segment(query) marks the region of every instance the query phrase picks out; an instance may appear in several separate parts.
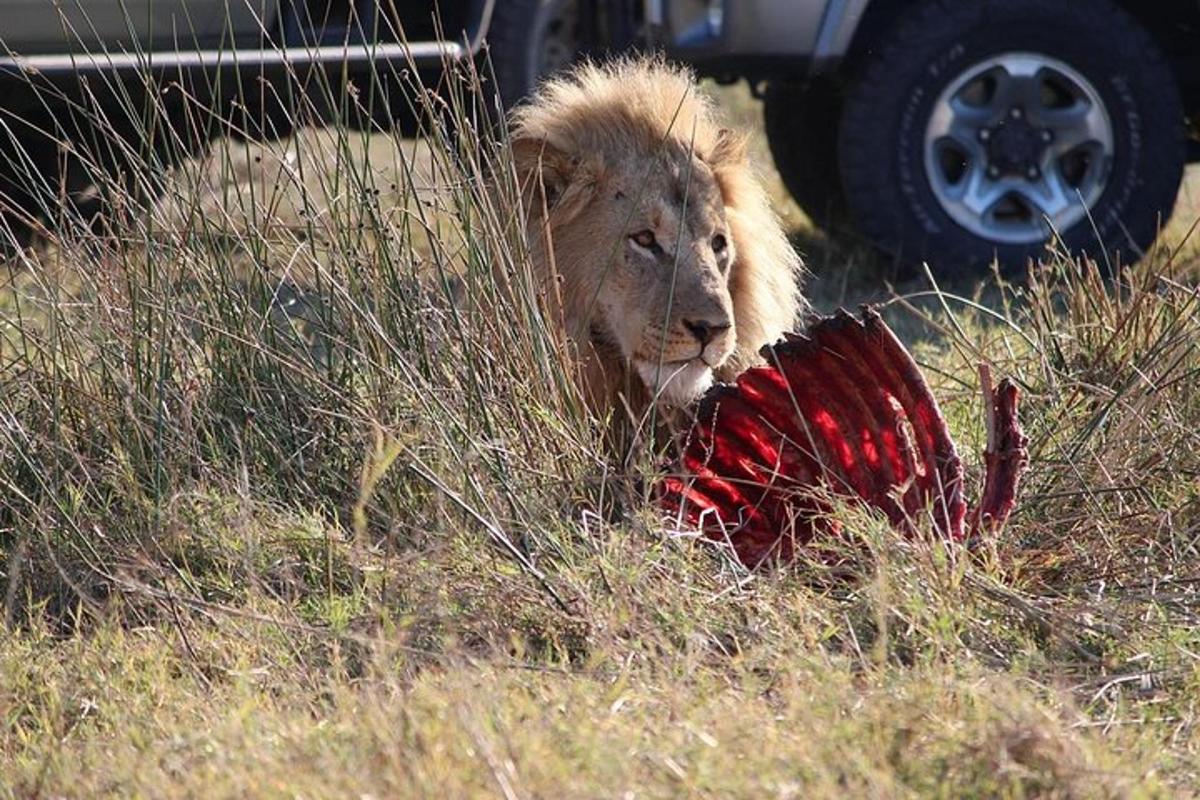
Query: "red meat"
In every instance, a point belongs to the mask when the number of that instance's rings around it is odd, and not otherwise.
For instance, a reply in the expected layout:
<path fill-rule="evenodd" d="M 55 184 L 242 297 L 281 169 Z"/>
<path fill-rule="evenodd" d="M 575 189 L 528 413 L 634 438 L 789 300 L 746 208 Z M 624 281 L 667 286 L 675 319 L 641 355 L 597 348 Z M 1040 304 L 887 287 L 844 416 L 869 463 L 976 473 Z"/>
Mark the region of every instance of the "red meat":
<path fill-rule="evenodd" d="M 819 548 L 822 540 L 841 534 L 827 513 L 832 495 L 857 500 L 882 511 L 897 528 L 912 536 L 927 515 L 934 531 L 955 541 L 994 531 L 1004 523 L 1012 509 L 1026 460 L 1026 441 L 1017 419 L 1018 390 L 1006 379 L 993 391 L 987 369 L 982 369 L 989 429 L 985 481 L 979 506 L 968 514 L 963 497 L 963 469 L 944 419 L 915 361 L 874 310 L 866 309 L 861 322 L 844 311 L 815 323 L 804 336 L 791 336 L 762 352 L 768 364 L 743 373 L 734 384 L 717 386 L 704 396 L 678 462 L 658 486 L 658 502 L 683 526 L 700 530 L 710 538 L 728 542 L 747 567 L 792 559 L 798 547 Z"/>

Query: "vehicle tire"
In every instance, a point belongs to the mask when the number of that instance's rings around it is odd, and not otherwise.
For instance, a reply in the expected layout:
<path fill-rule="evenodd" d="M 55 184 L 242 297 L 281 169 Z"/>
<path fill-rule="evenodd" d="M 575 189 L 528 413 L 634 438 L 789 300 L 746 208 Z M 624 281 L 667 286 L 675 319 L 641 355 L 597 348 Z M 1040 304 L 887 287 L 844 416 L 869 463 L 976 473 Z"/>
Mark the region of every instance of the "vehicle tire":
<path fill-rule="evenodd" d="M 57 154 L 48 137 L 25 130 L 20 125 L 4 126 L 0 139 L 0 259 L 7 259 L 14 249 L 26 246 L 32 240 L 35 221 L 42 221 L 54 206 L 53 188 L 59 165 Z"/>
<path fill-rule="evenodd" d="M 863 69 L 847 98 L 839 132 L 839 160 L 847 202 L 860 231 L 908 265 L 926 260 L 934 271 L 948 276 L 998 260 L 1003 267 L 1020 268 L 1041 254 L 1053 229 L 1067 250 L 1104 257 L 1117 253 L 1126 264 L 1144 253 L 1173 208 L 1185 160 L 1184 113 L 1175 77 L 1152 38 L 1132 17 L 1107 0 L 1082 3 L 1071 0 L 936 0 L 914 8 L 892 31 Z"/>
<path fill-rule="evenodd" d="M 83 125 L 68 106 L 47 101 L 44 106 L 14 110 L 12 122 L 0 137 L 0 251 L 7 252 L 12 245 L 25 246 L 33 241 L 35 229 L 56 231 L 59 222 L 76 232 L 97 223 L 103 210 L 103 189 L 117 172 L 113 153 L 122 149 L 115 139 Z M 110 110 L 110 119 L 118 118 L 120 111 Z"/>
<path fill-rule="evenodd" d="M 102 231 L 115 206 L 127 213 L 136 205 L 150 206 L 162 191 L 164 176 L 171 166 L 199 153 L 205 144 L 188 126 L 183 107 L 172 97 L 162 94 L 155 98 L 162 116 L 152 121 L 140 116 L 132 120 L 126 108 L 144 109 L 150 100 L 130 95 L 126 103 L 112 102 L 87 111 L 53 99 L 42 98 L 39 105 L 12 109 L 12 121 L 0 136 L 0 253 L 3 243 L 25 245 L 32 241 L 36 229 L 46 229 L 53 235 L 79 233 L 89 228 L 96 232 Z M 153 124 L 153 134 L 147 138 L 148 125 Z"/>
<path fill-rule="evenodd" d="M 828 81 L 795 82 L 789 81 L 771 81 L 763 98 L 764 129 L 773 160 L 785 186 L 795 201 L 814 224 L 823 230 L 832 231 L 845 227 L 848 217 L 838 164 L 838 122 L 841 116 L 842 98 L 836 87 Z"/>
<path fill-rule="evenodd" d="M 503 109 L 511 109 L 536 88 L 538 81 L 544 76 L 568 66 L 582 51 L 580 20 L 582 9 L 581 0 L 509 0 L 496 4 L 488 33 L 489 57 Z"/>

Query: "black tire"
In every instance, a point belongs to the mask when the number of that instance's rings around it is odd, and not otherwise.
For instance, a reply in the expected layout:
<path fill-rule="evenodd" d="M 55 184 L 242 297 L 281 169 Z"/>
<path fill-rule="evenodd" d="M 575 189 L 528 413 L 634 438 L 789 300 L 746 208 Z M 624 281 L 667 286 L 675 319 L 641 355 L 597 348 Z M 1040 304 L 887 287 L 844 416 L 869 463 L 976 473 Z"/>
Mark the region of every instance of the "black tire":
<path fill-rule="evenodd" d="M 150 99 L 129 94 L 124 101 L 109 101 L 96 108 L 84 110 L 52 97 L 35 105 L 13 108 L 9 124 L 0 136 L 0 253 L 4 244 L 31 244 L 35 229 L 45 228 L 55 234 L 102 230 L 116 204 L 128 213 L 132 203 L 150 205 L 162 190 L 165 172 L 181 160 L 198 154 L 206 143 L 189 125 L 177 92 L 160 94 Z M 158 104 L 157 118 L 132 117 L 128 109 L 145 109 L 151 101 Z"/>
<path fill-rule="evenodd" d="M 828 81 L 797 82 L 772 80 L 763 98 L 764 129 L 774 163 L 788 191 L 813 224 L 828 232 L 845 228 L 849 217 L 838 167 L 838 124 L 842 109 L 842 98 L 838 88 Z"/>
<path fill-rule="evenodd" d="M 1113 125 L 1112 156 L 1106 184 L 1087 217 L 1058 232 L 1066 249 L 1099 257 L 1118 253 L 1126 264 L 1144 253 L 1173 209 L 1185 161 L 1184 113 L 1175 77 L 1150 35 L 1128 14 L 1107 0 L 1080 3 L 1075 0 L 937 0 L 914 7 L 886 37 L 848 94 L 840 128 L 839 149 L 842 184 L 858 229 L 906 265 L 927 261 L 935 271 L 948 276 L 998 260 L 1006 268 L 1019 268 L 1045 252 L 1043 243 L 1017 244 L 996 242 L 974 234 L 950 218 L 932 189 L 923 154 L 925 129 L 938 96 L 956 78 L 989 57 L 1012 52 L 1036 53 L 1067 64 L 1093 85 Z"/>
<path fill-rule="evenodd" d="M 535 89 L 539 80 L 555 67 L 566 66 L 572 56 L 583 51 L 578 28 L 571 30 L 560 30 L 562 9 L 574 6 L 578 15 L 582 12 L 580 0 L 507 0 L 496 4 L 488 33 L 488 55 L 497 86 L 497 91 L 504 109 L 511 109 Z M 548 34 L 561 37 L 561 43 L 568 49 L 574 49 L 547 65 L 546 38 Z"/>
<path fill-rule="evenodd" d="M 28 130 L 19 122 L 0 131 L 0 259 L 7 259 L 15 247 L 24 247 L 31 242 L 35 225 L 48 217 L 55 205 L 55 183 L 60 171 L 57 149 L 49 137 Z"/>
<path fill-rule="evenodd" d="M 76 114 L 66 105 L 48 103 L 44 106 L 16 111 L 0 140 L 0 238 L 4 245 L 27 245 L 33 241 L 35 229 L 55 230 L 59 223 L 66 223 L 68 229 L 81 230 L 83 226 L 96 224 L 105 208 L 104 191 L 116 183 L 113 176 L 131 174 L 130 170 L 120 174 L 121 164 L 115 154 L 124 152 L 124 143 L 111 133 L 121 120 L 120 109 L 106 109 L 111 127 L 103 131 L 92 124 L 86 115 Z M 70 143 L 69 147 L 60 145 L 60 141 Z"/>

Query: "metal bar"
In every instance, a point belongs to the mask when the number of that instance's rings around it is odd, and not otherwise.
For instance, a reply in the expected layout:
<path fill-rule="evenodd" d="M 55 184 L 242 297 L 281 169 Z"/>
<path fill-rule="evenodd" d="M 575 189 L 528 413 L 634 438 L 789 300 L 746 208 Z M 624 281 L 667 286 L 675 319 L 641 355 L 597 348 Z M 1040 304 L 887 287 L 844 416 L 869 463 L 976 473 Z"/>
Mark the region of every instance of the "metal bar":
<path fill-rule="evenodd" d="M 196 69 L 265 65 L 304 65 L 400 59 L 423 63 L 461 60 L 470 53 L 464 46 L 453 42 L 434 42 L 339 45 L 315 47 L 303 47 L 206 50 L 141 53 L 87 53 L 28 55 L 12 55 L 0 57 L 0 70 L 18 70 L 38 73 L 175 68 Z"/>

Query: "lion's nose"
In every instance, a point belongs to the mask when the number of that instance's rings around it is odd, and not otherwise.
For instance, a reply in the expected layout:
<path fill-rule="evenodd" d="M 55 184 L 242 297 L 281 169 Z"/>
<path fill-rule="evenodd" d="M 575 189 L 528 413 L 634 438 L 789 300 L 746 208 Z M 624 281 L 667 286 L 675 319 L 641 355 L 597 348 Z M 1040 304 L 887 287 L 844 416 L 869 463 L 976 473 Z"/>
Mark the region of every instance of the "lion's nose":
<path fill-rule="evenodd" d="M 696 320 L 684 319 L 683 324 L 704 347 L 708 344 L 721 333 L 730 329 L 731 325 L 725 322 L 714 322 L 706 320 Z"/>

